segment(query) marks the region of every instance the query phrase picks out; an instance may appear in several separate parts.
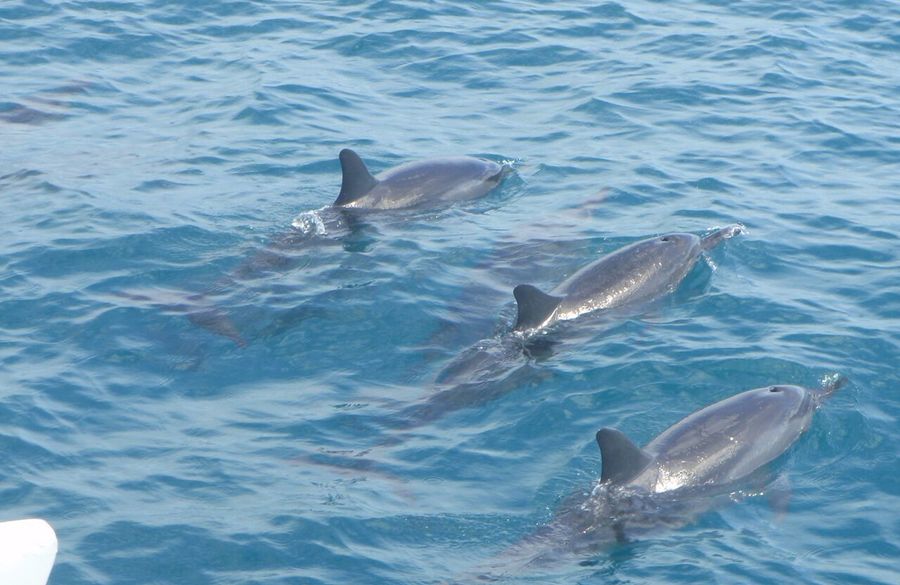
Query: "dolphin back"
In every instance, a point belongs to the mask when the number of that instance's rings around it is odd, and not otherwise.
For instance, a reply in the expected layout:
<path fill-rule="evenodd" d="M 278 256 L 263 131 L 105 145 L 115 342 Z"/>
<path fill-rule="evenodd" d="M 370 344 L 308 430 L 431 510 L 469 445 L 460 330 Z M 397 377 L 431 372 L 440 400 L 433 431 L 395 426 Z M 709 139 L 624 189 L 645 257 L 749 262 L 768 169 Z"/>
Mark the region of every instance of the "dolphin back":
<path fill-rule="evenodd" d="M 808 429 L 815 411 L 823 397 L 832 394 L 841 384 L 837 381 L 824 384 L 822 389 L 810 389 L 799 386 L 777 385 L 745 391 L 710 405 L 677 422 L 647 444 L 643 449 L 655 457 L 658 473 L 640 478 L 642 482 L 650 485 L 653 492 L 667 491 L 691 484 L 723 484 L 744 478 L 782 454 Z"/>
<path fill-rule="evenodd" d="M 509 171 L 509 167 L 489 160 L 466 156 L 426 159 L 406 163 L 372 176 L 359 156 L 351 150 L 345 148 L 340 154 L 343 177 L 341 191 L 334 206 L 381 210 L 437 207 L 458 201 L 465 201 L 481 197 L 498 185 Z"/>

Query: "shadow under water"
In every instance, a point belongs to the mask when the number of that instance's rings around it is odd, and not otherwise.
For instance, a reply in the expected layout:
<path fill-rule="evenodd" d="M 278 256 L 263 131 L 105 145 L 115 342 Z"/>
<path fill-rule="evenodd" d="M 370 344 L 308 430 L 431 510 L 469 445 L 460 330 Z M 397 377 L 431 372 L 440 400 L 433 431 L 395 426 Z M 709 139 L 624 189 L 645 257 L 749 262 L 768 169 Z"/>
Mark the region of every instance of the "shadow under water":
<path fill-rule="evenodd" d="M 765 486 L 771 475 L 766 471 L 732 485 L 694 486 L 666 493 L 654 493 L 633 489 L 624 489 L 597 482 L 589 494 L 582 493 L 574 494 L 561 504 L 549 522 L 490 558 L 477 564 L 464 575 L 455 578 L 449 583 L 505 582 L 526 576 L 532 580 L 542 573 L 573 566 L 594 567 L 604 566 L 603 572 L 608 573 L 635 557 L 637 543 L 650 537 L 687 526 L 695 522 L 703 515 L 723 506 L 763 494 L 763 488 L 746 486 Z"/>

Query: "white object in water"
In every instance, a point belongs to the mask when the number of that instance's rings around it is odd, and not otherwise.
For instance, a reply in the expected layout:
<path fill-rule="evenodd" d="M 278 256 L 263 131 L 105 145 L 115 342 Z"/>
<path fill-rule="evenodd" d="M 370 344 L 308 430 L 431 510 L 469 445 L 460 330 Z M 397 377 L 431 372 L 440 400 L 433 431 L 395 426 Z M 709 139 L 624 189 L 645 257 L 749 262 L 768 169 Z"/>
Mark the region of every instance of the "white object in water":
<path fill-rule="evenodd" d="M 27 519 L 14 521 L 0 522 L 0 584 L 21 585 L 45 585 L 53 566 L 58 546 L 56 534 L 53 529 L 46 521 L 39 519 Z"/>

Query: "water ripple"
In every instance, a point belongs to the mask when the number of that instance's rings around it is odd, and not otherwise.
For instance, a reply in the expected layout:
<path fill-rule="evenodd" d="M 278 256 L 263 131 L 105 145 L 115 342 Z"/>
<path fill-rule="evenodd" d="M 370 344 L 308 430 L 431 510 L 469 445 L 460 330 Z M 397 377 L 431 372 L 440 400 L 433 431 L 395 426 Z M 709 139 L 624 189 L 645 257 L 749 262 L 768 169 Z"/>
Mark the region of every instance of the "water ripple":
<path fill-rule="evenodd" d="M 45 516 L 60 534 L 60 557 L 50 583 L 425 583 L 464 580 L 480 567 L 509 564 L 508 547 L 540 530 L 569 495 L 589 487 L 601 468 L 593 433 L 614 425 L 643 443 L 689 412 L 740 390 L 780 382 L 815 385 L 826 373 L 842 371 L 852 382 L 819 412 L 808 435 L 775 468 L 793 485 L 790 511 L 783 518 L 753 496 L 698 518 L 693 524 L 555 567 L 508 570 L 508 581 L 669 583 L 695 581 L 892 583 L 898 550 L 895 477 L 900 405 L 893 383 L 900 344 L 898 125 L 898 6 L 880 1 L 862 7 L 840 0 L 799 7 L 774 2 L 604 3 L 493 1 L 471 4 L 383 0 L 356 2 L 12 2 L 0 6 L 0 73 L 7 91 L 0 102 L 0 202 L 5 227 L 0 242 L 0 442 L 7 456 L 0 488 L 8 517 Z M 750 230 L 710 255 L 669 301 L 613 323 L 589 320 L 567 324 L 530 351 L 521 374 L 506 392 L 416 428 L 399 430 L 385 421 L 434 395 L 436 375 L 469 345 L 505 334 L 515 317 L 512 287 L 524 282 L 550 288 L 580 267 L 633 241 L 668 231 L 699 232 L 740 221 Z M 375 172 L 416 158 L 465 154 L 518 161 L 502 189 L 484 202 L 433 211 L 340 218 L 329 206 L 342 185 L 337 153 L 347 146 L 358 150 Z"/>

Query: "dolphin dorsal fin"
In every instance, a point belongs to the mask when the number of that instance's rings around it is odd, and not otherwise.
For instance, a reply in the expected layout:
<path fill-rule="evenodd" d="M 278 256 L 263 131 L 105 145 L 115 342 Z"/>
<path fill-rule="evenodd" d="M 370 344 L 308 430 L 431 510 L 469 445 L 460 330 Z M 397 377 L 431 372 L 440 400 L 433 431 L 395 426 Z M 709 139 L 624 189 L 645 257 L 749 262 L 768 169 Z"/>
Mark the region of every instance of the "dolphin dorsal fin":
<path fill-rule="evenodd" d="M 650 463 L 652 457 L 633 443 L 624 433 L 615 429 L 603 428 L 596 433 L 596 440 L 601 451 L 602 465 L 601 482 L 613 481 L 621 483 L 634 477 Z"/>
<path fill-rule="evenodd" d="M 334 204 L 338 206 L 350 203 L 364 196 L 377 184 L 377 180 L 371 175 L 362 159 L 352 149 L 343 149 L 339 155 L 342 171 L 342 183 L 341 190 Z"/>
<path fill-rule="evenodd" d="M 520 330 L 534 329 L 542 325 L 558 307 L 561 302 L 562 298 L 547 294 L 532 285 L 523 284 L 515 287 L 513 293 L 517 303 L 518 313 L 515 329 Z"/>

